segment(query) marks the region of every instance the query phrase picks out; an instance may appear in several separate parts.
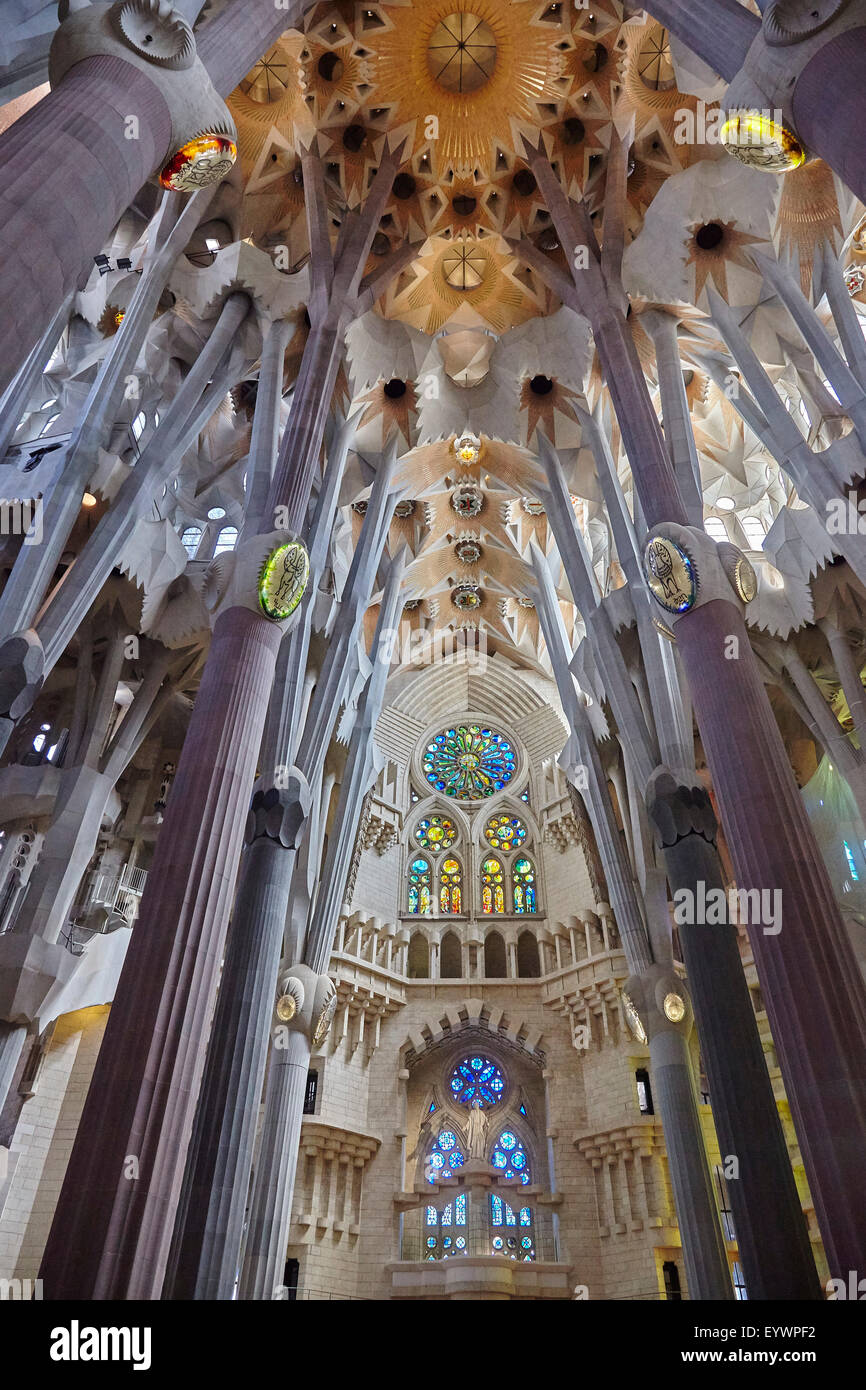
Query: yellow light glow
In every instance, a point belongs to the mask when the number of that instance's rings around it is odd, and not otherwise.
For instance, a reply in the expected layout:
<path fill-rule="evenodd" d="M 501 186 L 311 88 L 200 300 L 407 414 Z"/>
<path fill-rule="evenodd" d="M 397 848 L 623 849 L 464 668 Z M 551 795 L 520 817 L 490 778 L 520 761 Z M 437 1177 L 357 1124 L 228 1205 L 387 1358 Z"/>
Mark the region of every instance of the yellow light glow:
<path fill-rule="evenodd" d="M 83 506 L 90 508 L 96 505 L 97 499 L 94 495 L 89 492 L 85 492 L 83 496 L 82 503 Z"/>
<path fill-rule="evenodd" d="M 772 120 L 768 114 L 755 111 L 735 113 L 723 123 L 720 133 L 720 140 L 729 153 L 748 166 L 767 172 L 782 173 L 798 168 L 805 162 L 806 152 L 797 138 L 782 125 Z"/>

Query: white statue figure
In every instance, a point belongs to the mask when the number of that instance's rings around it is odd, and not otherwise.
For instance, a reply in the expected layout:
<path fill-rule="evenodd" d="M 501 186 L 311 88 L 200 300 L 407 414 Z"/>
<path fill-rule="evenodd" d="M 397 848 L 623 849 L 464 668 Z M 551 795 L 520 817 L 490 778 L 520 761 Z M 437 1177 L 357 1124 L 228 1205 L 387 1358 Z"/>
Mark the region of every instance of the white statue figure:
<path fill-rule="evenodd" d="M 477 1099 L 473 1101 L 468 1120 L 468 1145 L 470 1157 L 486 1163 L 487 1157 L 487 1135 L 489 1120 L 480 1100 Z"/>

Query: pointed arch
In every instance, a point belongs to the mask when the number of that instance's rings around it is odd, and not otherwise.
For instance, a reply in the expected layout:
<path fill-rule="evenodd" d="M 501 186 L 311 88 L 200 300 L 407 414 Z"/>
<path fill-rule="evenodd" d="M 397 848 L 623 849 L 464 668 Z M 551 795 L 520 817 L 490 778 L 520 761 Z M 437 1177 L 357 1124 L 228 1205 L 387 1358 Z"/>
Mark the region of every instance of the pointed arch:
<path fill-rule="evenodd" d="M 425 979 L 430 977 L 430 967 L 429 944 L 424 934 L 417 930 L 410 938 L 407 961 L 407 976 L 411 979 Z"/>
<path fill-rule="evenodd" d="M 492 931 L 487 933 L 484 944 L 484 968 L 485 978 L 507 978 L 507 962 L 505 944 L 503 937 L 498 931 Z"/>
<path fill-rule="evenodd" d="M 484 914 L 491 915 L 501 915 L 505 913 L 505 875 L 502 863 L 496 855 L 489 855 L 483 861 L 481 867 L 481 909 Z"/>
<path fill-rule="evenodd" d="M 462 961 L 462 950 L 459 938 L 453 931 L 447 931 L 442 939 L 440 953 L 440 978 L 453 979 L 461 979 L 463 974 Z"/>
<path fill-rule="evenodd" d="M 432 872 L 429 860 L 421 854 L 410 860 L 408 871 L 407 900 L 409 913 L 421 915 L 430 915 L 432 911 Z"/>
<path fill-rule="evenodd" d="M 537 882 L 534 863 L 526 854 L 519 854 L 513 861 L 511 870 L 513 905 L 515 914 L 534 914 L 538 912 Z"/>
<path fill-rule="evenodd" d="M 541 973 L 537 938 L 529 930 L 524 930 L 518 937 L 517 948 L 518 978 L 539 978 Z"/>
<path fill-rule="evenodd" d="M 463 876 L 461 863 L 455 856 L 450 855 L 441 862 L 439 869 L 439 905 L 440 913 L 447 915 L 460 915 L 463 910 Z"/>

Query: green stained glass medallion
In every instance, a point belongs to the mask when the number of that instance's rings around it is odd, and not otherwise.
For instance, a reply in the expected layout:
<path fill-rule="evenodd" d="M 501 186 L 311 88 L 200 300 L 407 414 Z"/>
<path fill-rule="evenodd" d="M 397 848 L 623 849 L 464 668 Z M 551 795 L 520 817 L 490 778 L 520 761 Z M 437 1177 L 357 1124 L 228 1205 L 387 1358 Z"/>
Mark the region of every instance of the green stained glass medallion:
<path fill-rule="evenodd" d="M 472 801 L 481 800 L 501 790 L 511 781 L 516 769 L 516 754 L 509 742 L 498 732 L 476 725 L 460 725 L 436 735 L 424 752 L 423 767 L 426 780 L 433 789 L 459 800 Z"/>

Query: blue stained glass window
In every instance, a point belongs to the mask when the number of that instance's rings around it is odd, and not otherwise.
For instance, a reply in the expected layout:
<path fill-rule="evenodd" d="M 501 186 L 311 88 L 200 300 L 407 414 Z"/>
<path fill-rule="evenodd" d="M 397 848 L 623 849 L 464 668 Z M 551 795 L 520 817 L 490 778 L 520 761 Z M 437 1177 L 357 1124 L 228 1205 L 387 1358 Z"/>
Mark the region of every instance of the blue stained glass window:
<path fill-rule="evenodd" d="M 456 1225 L 466 1225 L 467 1198 L 465 1192 L 456 1197 Z"/>
<path fill-rule="evenodd" d="M 450 1087 L 454 1100 L 461 1104 L 469 1105 L 476 1099 L 480 1100 L 483 1106 L 493 1106 L 498 1102 L 505 1088 L 505 1082 L 499 1067 L 487 1058 L 477 1056 L 463 1059 L 454 1069 L 450 1079 Z"/>
<path fill-rule="evenodd" d="M 411 863 L 409 871 L 408 902 L 408 912 L 425 915 L 430 914 L 432 909 L 431 886 L 431 871 L 429 862 L 422 857 L 418 857 Z"/>
<path fill-rule="evenodd" d="M 490 729 L 475 725 L 469 726 L 460 725 L 437 734 L 426 749 L 422 760 L 426 780 L 434 789 L 460 800 L 481 800 L 503 789 L 511 780 L 516 769 L 516 754 L 508 741 L 500 734 Z"/>
<path fill-rule="evenodd" d="M 501 1171 L 506 1178 L 520 1178 L 522 1184 L 527 1185 L 531 1180 L 530 1167 L 524 1147 L 515 1134 L 509 1130 L 505 1130 L 500 1135 L 490 1157 L 492 1165 Z"/>
<path fill-rule="evenodd" d="M 428 1206 L 426 1214 L 426 1224 L 429 1226 L 436 1226 L 438 1223 L 438 1214 L 436 1208 L 433 1206 Z"/>
<path fill-rule="evenodd" d="M 428 1181 L 432 1183 L 453 1176 L 456 1169 L 464 1165 L 465 1159 L 460 1149 L 456 1136 L 452 1130 L 442 1130 L 427 1158 Z"/>
<path fill-rule="evenodd" d="M 859 881 L 859 874 L 856 868 L 855 863 L 851 849 L 848 843 L 843 840 L 843 845 L 851 876 L 854 881 Z"/>
<path fill-rule="evenodd" d="M 443 1210 L 441 1216 L 441 1226 L 451 1226 L 452 1224 L 453 1212 L 452 1205 L 450 1202 Z"/>

